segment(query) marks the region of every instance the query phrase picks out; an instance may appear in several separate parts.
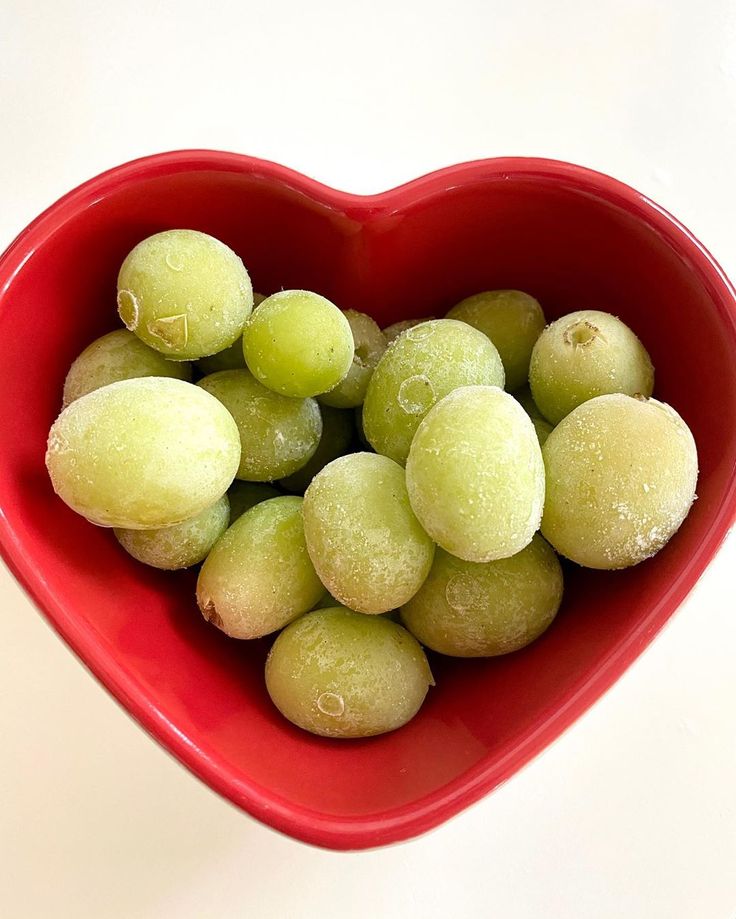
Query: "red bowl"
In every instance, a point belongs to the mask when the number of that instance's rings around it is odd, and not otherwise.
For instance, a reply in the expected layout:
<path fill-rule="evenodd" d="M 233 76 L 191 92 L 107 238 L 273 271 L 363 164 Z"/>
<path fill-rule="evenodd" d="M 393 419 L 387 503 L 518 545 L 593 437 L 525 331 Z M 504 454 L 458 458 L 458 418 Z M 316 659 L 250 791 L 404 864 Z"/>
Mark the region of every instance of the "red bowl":
<path fill-rule="evenodd" d="M 650 200 L 611 178 L 573 165 L 541 159 L 495 159 L 450 167 L 381 195 L 362 197 L 335 191 L 280 166 L 230 153 L 184 151 L 150 157 L 115 168 L 77 188 L 36 219 L 0 258 L 0 545 L 6 561 L 61 637 L 146 730 L 210 786 L 265 823 L 305 841 L 334 848 L 366 848 L 405 839 L 439 824 L 508 778 L 578 717 L 622 674 L 674 612 L 717 550 L 736 514 L 736 308 L 733 290 L 719 267 L 690 233 Z M 530 648 L 504 658 L 485 661 L 431 660 L 438 680 L 418 718 L 395 733 L 363 741 L 336 742 L 310 736 L 286 723 L 268 701 L 261 673 L 268 642 L 236 643 L 208 626 L 195 608 L 193 574 L 167 574 L 142 567 L 120 550 L 110 532 L 89 525 L 54 497 L 43 463 L 47 432 L 59 408 L 63 379 L 72 360 L 91 339 L 116 326 L 115 275 L 124 256 L 140 238 L 169 227 L 192 227 L 220 237 L 242 256 L 257 289 L 313 288 L 343 306 L 367 311 L 383 324 L 411 316 L 439 315 L 464 296 L 486 288 L 519 287 L 539 297 L 549 319 L 582 307 L 612 311 L 632 326 L 645 342 L 657 370 L 657 395 L 675 406 L 693 429 L 700 455 L 699 499 L 678 535 L 656 558 L 624 573 L 601 573 L 568 567 L 565 603 L 553 628 Z"/>

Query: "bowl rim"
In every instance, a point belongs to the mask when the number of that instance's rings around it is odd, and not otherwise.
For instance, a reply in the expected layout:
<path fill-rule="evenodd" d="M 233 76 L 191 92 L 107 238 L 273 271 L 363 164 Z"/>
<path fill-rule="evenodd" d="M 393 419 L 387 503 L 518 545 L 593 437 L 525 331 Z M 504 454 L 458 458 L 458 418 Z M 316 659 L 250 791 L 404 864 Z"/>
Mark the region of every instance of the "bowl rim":
<path fill-rule="evenodd" d="M 607 656 L 594 673 L 571 689 L 564 704 L 556 708 L 534 729 L 516 740 L 502 759 L 477 764 L 434 792 L 391 811 L 366 816 L 337 817 L 305 808 L 244 777 L 213 753 L 200 748 L 165 717 L 124 663 L 108 658 L 89 627 L 85 627 L 57 601 L 0 508 L 0 555 L 41 613 L 96 679 L 154 739 L 215 791 L 268 826 L 307 843 L 334 849 L 365 849 L 405 840 L 435 827 L 500 785 L 552 742 L 606 692 L 653 639 L 684 600 L 718 550 L 736 519 L 736 468 L 734 464 L 723 498 L 702 542 L 637 628 Z M 560 160 L 515 156 L 480 159 L 442 168 L 383 192 L 365 195 L 342 192 L 277 163 L 236 153 L 203 149 L 184 149 L 141 157 L 114 167 L 86 181 L 57 200 L 22 230 L 0 257 L 0 317 L 5 294 L 34 252 L 76 215 L 126 185 L 145 179 L 192 171 L 245 173 L 288 188 L 361 221 L 398 211 L 461 186 L 513 178 L 557 183 L 620 207 L 655 231 L 677 252 L 708 291 L 736 348 L 736 293 L 716 260 L 686 227 L 647 196 L 601 172 Z"/>

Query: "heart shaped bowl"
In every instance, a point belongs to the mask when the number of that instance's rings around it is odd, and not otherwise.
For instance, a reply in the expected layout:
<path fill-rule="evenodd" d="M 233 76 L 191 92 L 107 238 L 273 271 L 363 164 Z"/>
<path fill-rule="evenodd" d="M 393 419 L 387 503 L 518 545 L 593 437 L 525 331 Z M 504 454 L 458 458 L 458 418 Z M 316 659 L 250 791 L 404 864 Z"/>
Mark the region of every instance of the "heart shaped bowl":
<path fill-rule="evenodd" d="M 542 159 L 490 159 L 445 169 L 383 194 L 365 197 L 335 191 L 278 165 L 224 152 L 183 151 L 144 158 L 108 171 L 63 197 L 22 232 L 0 260 L 0 546 L 8 564 L 49 621 L 88 668 L 149 733 L 211 787 L 266 824 L 312 844 L 341 849 L 372 847 L 405 839 L 437 825 L 498 785 L 552 741 L 604 692 L 645 648 L 691 589 L 722 541 L 736 514 L 736 313 L 734 292 L 716 263 L 690 233 L 654 203 L 625 185 L 584 168 Z M 336 742 L 311 736 L 288 724 L 268 701 L 262 671 L 269 642 L 233 642 L 205 623 L 194 604 L 194 573 L 163 573 L 139 565 L 119 549 L 110 531 L 91 526 L 54 496 L 43 464 L 47 432 L 60 407 L 62 383 L 72 359 L 95 337 L 117 326 L 115 284 L 118 267 L 133 244 L 149 234 L 171 227 L 197 228 L 223 239 L 241 255 L 259 291 L 293 288 L 316 289 L 340 305 L 368 312 L 384 325 L 396 319 L 442 313 L 465 295 L 487 288 L 522 288 L 540 298 L 549 320 L 574 309 L 593 308 L 614 312 L 638 332 L 652 355 L 657 374 L 657 396 L 675 405 L 692 428 L 700 454 L 699 498 L 680 532 L 656 558 L 625 572 L 603 573 L 566 566 L 566 596 L 555 626 L 531 647 L 504 658 L 466 661 L 432 658 L 437 683 L 417 718 L 396 733 L 362 741 Z"/>

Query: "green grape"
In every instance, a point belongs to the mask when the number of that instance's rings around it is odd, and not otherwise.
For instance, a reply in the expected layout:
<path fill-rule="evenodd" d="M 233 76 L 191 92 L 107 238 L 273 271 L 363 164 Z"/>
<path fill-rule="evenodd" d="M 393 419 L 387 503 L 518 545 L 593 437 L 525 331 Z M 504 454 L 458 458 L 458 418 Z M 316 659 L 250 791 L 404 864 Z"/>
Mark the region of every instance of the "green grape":
<path fill-rule="evenodd" d="M 619 393 L 592 398 L 571 412 L 551 433 L 543 449 L 547 478 L 547 494 L 541 532 L 558 552 L 583 566 L 601 569 L 615 569 L 635 565 L 659 551 L 680 527 L 694 501 L 698 470 L 697 450 L 692 434 L 682 418 L 669 406 L 653 399 L 636 399 Z"/>
<path fill-rule="evenodd" d="M 405 463 L 413 437 L 422 420 L 435 403 L 458 387 L 476 384 L 483 384 L 503 387 L 504 371 L 498 352 L 487 336 L 463 322 L 449 319 L 429 321 L 407 330 L 390 346 L 379 363 L 369 384 L 363 409 L 363 423 L 366 436 L 376 451 L 400 463 Z"/>
<path fill-rule="evenodd" d="M 116 528 L 114 532 L 121 546 L 132 556 L 142 563 L 161 569 L 174 570 L 190 567 L 201 562 L 228 527 L 230 510 L 227 496 L 222 496 L 218 501 L 195 516 L 175 525 L 155 529 L 139 530 Z"/>
<path fill-rule="evenodd" d="M 261 502 L 240 516 L 216 543 L 201 568 L 197 584 L 197 601 L 204 618 L 233 638 L 252 639 L 272 633 L 313 607 L 323 595 L 324 588 L 316 574 L 306 549 L 302 519 L 302 499 L 295 496 L 283 496 Z"/>
<path fill-rule="evenodd" d="M 435 317 L 422 317 L 424 318 L 401 320 L 390 325 L 383 330 L 387 343 L 390 344 L 394 341 L 405 331 L 430 320 Z"/>
<path fill-rule="evenodd" d="M 304 524 L 308 550 L 322 583 L 345 606 L 363 613 L 381 613 L 398 607 L 412 596 L 424 581 L 432 562 L 434 546 L 419 524 L 410 506 L 406 490 L 404 470 L 389 458 L 370 453 L 356 453 L 334 460 L 313 479 L 304 497 Z"/>
<path fill-rule="evenodd" d="M 64 408 L 78 398 L 111 383 L 128 379 L 153 376 L 175 378 L 186 381 L 191 381 L 191 365 L 186 362 L 168 360 L 159 353 L 146 345 L 132 333 L 123 328 L 102 336 L 87 346 L 72 364 L 64 383 L 63 402 Z"/>
<path fill-rule="evenodd" d="M 554 428 L 551 424 L 541 417 L 532 417 L 531 420 L 535 430 L 540 446 L 543 447 L 547 439 Z"/>
<path fill-rule="evenodd" d="M 438 549 L 429 576 L 418 592 L 401 610 L 402 622 L 422 644 L 440 653 L 458 657 L 480 657 L 502 655 L 524 647 L 541 635 L 552 622 L 560 605 L 563 588 L 562 568 L 554 552 L 539 535 L 535 535 L 530 544 L 513 556 L 485 563 L 466 562 Z"/>
<path fill-rule="evenodd" d="M 289 492 L 303 493 L 315 475 L 331 461 L 347 452 L 353 438 L 354 430 L 353 419 L 351 413 L 321 405 L 322 427 L 322 434 L 317 449 L 305 466 L 280 481 L 280 485 Z"/>
<path fill-rule="evenodd" d="M 242 481 L 236 479 L 228 490 L 228 496 L 230 507 L 230 522 L 232 523 L 253 506 L 268 499 L 282 496 L 281 492 L 271 485 L 266 483 Z"/>
<path fill-rule="evenodd" d="M 511 392 L 527 384 L 531 354 L 535 343 L 545 327 L 545 317 L 539 302 L 530 295 L 518 290 L 494 290 L 479 293 L 464 299 L 448 312 L 447 317 L 463 321 L 485 333 L 497 348 L 504 366 L 506 387 Z"/>
<path fill-rule="evenodd" d="M 265 672 L 267 690 L 276 707 L 292 723 L 314 734 L 336 738 L 368 737 L 397 729 L 412 719 L 423 703 L 430 685 L 434 683 L 427 659 L 419 644 L 404 628 L 382 617 L 367 616 L 339 607 L 310 612 L 287 627 L 277 638 L 268 656 Z"/>
<path fill-rule="evenodd" d="M 127 256 L 119 272 L 117 301 L 119 314 L 125 326 L 147 344 L 171 359 L 195 359 L 221 352 L 239 338 L 253 305 L 252 284 L 240 258 L 222 242 L 206 234 L 192 230 L 167 230 L 144 239 Z"/>
<path fill-rule="evenodd" d="M 375 321 L 366 314 L 352 310 L 346 310 L 344 314 L 350 326 L 354 342 L 354 352 L 351 365 L 346 377 L 334 388 L 320 396 L 320 403 L 337 408 L 353 408 L 363 403 L 368 385 L 376 365 L 386 349 L 387 343 L 385 336 Z"/>
<path fill-rule="evenodd" d="M 326 392 L 336 386 L 347 374 L 353 359 L 353 339 L 349 323 L 341 311 L 327 299 L 315 293 L 301 290 L 280 291 L 267 298 L 252 315 L 244 330 L 243 349 L 247 366 L 259 382 L 270 389 L 285 396 L 304 398 Z"/>
<path fill-rule="evenodd" d="M 243 348 L 242 334 L 230 346 L 219 352 L 210 356 L 199 359 L 195 364 L 203 375 L 211 374 L 222 370 L 243 369 L 246 365 Z M 253 292 L 253 309 L 255 310 L 266 297 L 262 294 Z"/>
<path fill-rule="evenodd" d="M 466 561 L 486 562 L 514 555 L 528 545 L 539 526 L 544 502 L 545 482 L 542 455 L 532 423 L 517 401 L 497 387 L 471 386 L 454 390 L 431 410 L 418 429 L 411 446 L 406 469 L 406 481 L 412 508 L 427 533 L 446 551 Z"/>
<path fill-rule="evenodd" d="M 290 475 L 306 464 L 317 449 L 322 430 L 322 423 L 318 404 L 312 399 L 293 399 L 276 393 L 260 384 L 247 369 L 216 372 L 201 379 L 197 385 L 219 400 L 229 411 L 237 424 L 242 447 L 240 464 L 237 471 L 237 478 L 249 481 L 267 482 Z"/>
<path fill-rule="evenodd" d="M 622 321 L 607 313 L 588 309 L 564 316 L 547 327 L 539 338 L 532 353 L 529 377 L 533 399 L 542 415 L 554 425 L 579 405 L 592 398 L 603 394 L 618 393 L 648 397 L 653 393 L 654 371 L 649 355 L 635 334 Z"/>
<path fill-rule="evenodd" d="M 234 419 L 217 400 L 198 387 L 177 379 L 146 377 L 112 383 L 75 400 L 59 415 L 49 434 L 46 463 L 55 492 L 74 510 L 99 525 L 135 529 L 148 529 L 172 525 L 190 519 L 214 503 L 226 490 L 237 470 L 240 456 L 240 443 Z"/>

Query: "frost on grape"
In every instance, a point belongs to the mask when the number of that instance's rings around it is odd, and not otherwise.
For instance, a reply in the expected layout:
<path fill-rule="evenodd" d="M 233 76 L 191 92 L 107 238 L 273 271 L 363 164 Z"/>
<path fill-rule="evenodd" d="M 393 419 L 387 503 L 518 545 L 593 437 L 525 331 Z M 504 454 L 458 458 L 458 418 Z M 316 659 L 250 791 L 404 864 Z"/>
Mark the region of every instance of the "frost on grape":
<path fill-rule="evenodd" d="M 517 650 L 538 637 L 554 619 L 562 599 L 563 579 L 561 567 L 551 548 L 536 535 L 529 546 L 510 558 L 484 563 L 464 562 L 439 549 L 429 576 L 417 594 L 402 609 L 402 618 L 418 639 L 438 652 L 463 657 L 495 656 Z"/>
<path fill-rule="evenodd" d="M 539 525 L 544 497 L 544 471 L 540 449 L 531 420 L 513 397 L 492 386 L 467 386 L 455 390 L 435 405 L 420 425 L 413 442 L 407 464 L 407 481 L 412 507 L 424 528 L 437 543 L 452 554 L 469 561 L 484 562 L 513 555 L 528 544 Z"/>
<path fill-rule="evenodd" d="M 654 400 L 641 400 L 622 394 L 609 394 L 590 400 L 569 414 L 550 436 L 545 448 L 549 493 L 542 526 L 543 532 L 559 552 L 580 564 L 594 568 L 615 569 L 635 565 L 657 553 L 680 527 L 692 504 L 697 476 L 697 453 L 691 433 L 677 413 Z"/>
<path fill-rule="evenodd" d="M 450 607 L 460 612 L 470 609 L 483 603 L 485 593 L 479 582 L 469 574 L 457 573 L 449 578 L 445 590 L 446 601 Z"/>
<path fill-rule="evenodd" d="M 402 468 L 388 458 L 374 454 L 358 453 L 337 459 L 324 468 L 314 479 L 305 496 L 304 519 L 307 546 L 320 578 L 332 595 L 350 608 L 365 613 L 381 613 L 398 607 L 416 592 L 429 571 L 433 555 L 433 546 L 416 519 L 409 505 Z"/>

